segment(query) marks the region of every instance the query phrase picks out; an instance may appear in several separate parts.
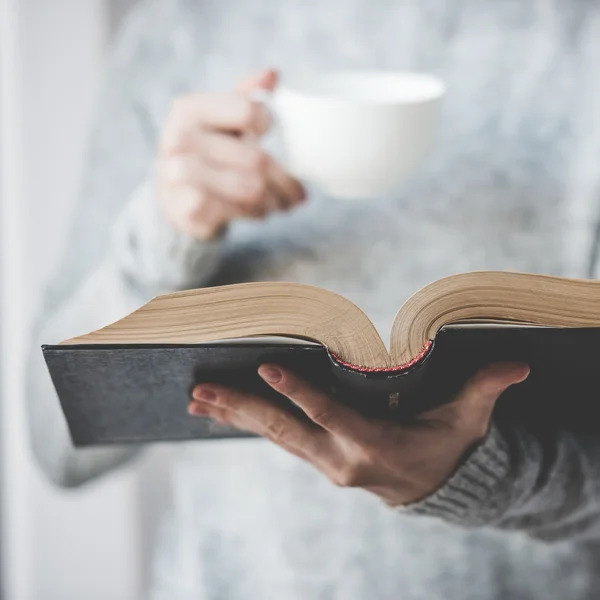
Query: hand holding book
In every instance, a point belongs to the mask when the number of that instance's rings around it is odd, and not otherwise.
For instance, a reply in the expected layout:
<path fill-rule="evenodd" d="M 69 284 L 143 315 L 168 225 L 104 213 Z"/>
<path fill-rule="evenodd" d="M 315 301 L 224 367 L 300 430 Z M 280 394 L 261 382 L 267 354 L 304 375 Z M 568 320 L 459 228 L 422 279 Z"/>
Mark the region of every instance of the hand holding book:
<path fill-rule="evenodd" d="M 277 365 L 262 365 L 258 371 L 263 380 L 277 392 L 287 397 L 302 413 L 297 415 L 258 396 L 247 394 L 217 384 L 201 384 L 194 388 L 188 410 L 191 415 L 202 416 L 267 438 L 289 452 L 310 463 L 337 485 L 347 487 L 361 487 L 377 495 L 391 506 L 405 505 L 425 498 L 441 486 L 453 473 L 465 457 L 486 435 L 496 400 L 509 386 L 525 381 L 530 371 L 526 365 L 517 363 L 497 363 L 480 371 L 470 380 L 452 402 L 423 413 L 408 426 L 381 420 L 368 419 L 297 377 L 292 372 Z"/>

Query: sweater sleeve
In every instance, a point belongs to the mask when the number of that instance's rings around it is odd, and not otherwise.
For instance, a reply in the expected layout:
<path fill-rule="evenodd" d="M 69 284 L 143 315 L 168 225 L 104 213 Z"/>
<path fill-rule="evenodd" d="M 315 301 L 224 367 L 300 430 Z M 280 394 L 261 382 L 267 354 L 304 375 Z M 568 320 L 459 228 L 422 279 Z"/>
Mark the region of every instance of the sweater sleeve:
<path fill-rule="evenodd" d="M 487 527 L 522 531 L 535 538 L 546 541 L 600 539 L 600 435 L 576 435 L 566 430 L 545 428 L 543 422 L 538 429 L 497 421 L 492 423 L 487 436 L 484 440 L 440 489 L 426 499 L 399 509 L 408 513 L 438 517 L 462 527 Z M 600 228 L 596 227 L 588 256 L 587 277 L 600 279 Z"/>
<path fill-rule="evenodd" d="M 130 447 L 75 449 L 72 445 L 63 415 L 40 350 L 41 344 L 54 344 L 66 338 L 85 333 L 105 325 L 127 314 L 155 295 L 175 290 L 202 286 L 219 267 L 221 240 L 202 242 L 178 233 L 168 225 L 159 210 L 153 188 L 152 163 L 161 122 L 161 111 L 148 105 L 154 88 L 160 93 L 177 88 L 169 78 L 169 39 L 162 40 L 152 33 L 169 7 L 163 3 L 145 1 L 133 12 L 120 35 L 108 67 L 107 82 L 99 104 L 82 191 L 78 200 L 64 258 L 58 273 L 51 278 L 42 303 L 41 316 L 34 331 L 28 362 L 26 399 L 31 446 L 37 461 L 50 479 L 62 486 L 79 485 L 122 464 L 136 454 L 137 449 Z M 147 56 L 150 45 L 156 55 L 163 55 L 164 74 L 149 62 Z"/>
<path fill-rule="evenodd" d="M 485 439 L 448 481 L 436 492 L 424 500 L 402 508 L 404 512 L 439 517 L 462 527 L 487 527 L 522 531 L 533 537 L 547 541 L 558 541 L 568 539 L 583 539 L 600 536 L 600 440 L 595 436 L 576 436 L 566 431 L 557 430 L 535 433 L 530 430 L 506 424 L 493 423 Z"/>

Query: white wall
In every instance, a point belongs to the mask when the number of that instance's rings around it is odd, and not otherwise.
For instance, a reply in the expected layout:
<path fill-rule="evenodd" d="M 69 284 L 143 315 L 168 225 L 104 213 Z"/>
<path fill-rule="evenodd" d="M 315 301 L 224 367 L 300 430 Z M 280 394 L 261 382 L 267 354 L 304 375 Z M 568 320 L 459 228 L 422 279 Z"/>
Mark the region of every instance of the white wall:
<path fill-rule="evenodd" d="M 3 490 L 4 515 L 3 544 L 5 596 L 11 600 L 134 600 L 141 595 L 145 556 L 141 543 L 148 535 L 141 530 L 138 505 L 139 474 L 131 470 L 78 491 L 66 492 L 54 489 L 45 482 L 34 466 L 26 443 L 22 401 L 22 364 L 20 346 L 37 308 L 41 286 L 54 268 L 62 250 L 61 243 L 79 185 L 83 153 L 107 37 L 106 7 L 102 0 L 0 0 L 4 9 L 3 33 L 2 46 L 5 79 L 0 98 L 9 130 L 2 128 L 4 154 L 10 151 L 10 159 L 3 162 L 11 168 L 11 177 L 3 182 L 3 263 L 11 280 L 10 293 L 5 286 L 2 331 L 5 347 L 11 345 L 11 353 L 6 352 L 4 365 L 10 375 L 4 382 L 3 413 L 2 452 L 6 472 Z M 13 71 L 7 78 L 6 65 Z"/>

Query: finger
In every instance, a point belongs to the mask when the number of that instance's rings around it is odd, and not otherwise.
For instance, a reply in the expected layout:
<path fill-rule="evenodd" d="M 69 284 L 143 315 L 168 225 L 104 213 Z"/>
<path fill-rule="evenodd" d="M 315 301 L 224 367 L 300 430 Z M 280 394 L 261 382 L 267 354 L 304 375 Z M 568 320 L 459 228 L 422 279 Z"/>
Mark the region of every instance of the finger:
<path fill-rule="evenodd" d="M 258 89 L 272 90 L 276 86 L 278 78 L 278 71 L 274 69 L 266 69 L 259 73 L 245 78 L 240 81 L 237 87 L 238 91 L 245 93 L 251 92 Z"/>
<path fill-rule="evenodd" d="M 481 429 L 485 435 L 496 401 L 510 386 L 523 382 L 528 377 L 530 370 L 526 364 L 518 363 L 495 363 L 481 370 L 469 380 L 453 404 L 456 411 L 456 418 L 465 423 L 477 429 Z"/>
<path fill-rule="evenodd" d="M 306 191 L 301 183 L 290 175 L 273 159 L 271 159 L 268 168 L 268 181 L 285 204 L 291 206 L 297 205 L 306 199 Z"/>
<path fill-rule="evenodd" d="M 268 182 L 266 194 L 267 198 L 267 204 L 272 211 L 287 211 L 291 209 L 295 205 L 289 199 L 282 195 L 279 189 L 271 183 Z"/>
<path fill-rule="evenodd" d="M 237 170 L 259 175 L 263 177 L 267 176 L 269 164 L 269 157 L 259 146 L 241 138 L 210 131 L 199 132 L 195 144 L 195 150 L 215 166 L 226 169 Z"/>
<path fill-rule="evenodd" d="M 315 423 L 331 433 L 345 437 L 350 437 L 356 441 L 369 440 L 373 434 L 373 425 L 349 408 L 345 407 L 299 378 L 289 371 L 276 365 L 264 364 L 258 370 L 259 375 L 274 389 L 287 397 L 304 411 L 307 416 Z"/>
<path fill-rule="evenodd" d="M 259 397 L 213 384 L 202 384 L 195 387 L 192 393 L 195 402 L 190 403 L 190 412 L 196 410 L 193 405 L 198 404 L 206 411 L 206 415 L 215 418 L 239 428 L 262 436 L 287 449 L 291 449 L 309 459 L 313 458 L 317 461 L 323 454 L 324 432 L 309 423 L 302 422 L 299 418 Z"/>
<path fill-rule="evenodd" d="M 235 411 L 223 408 L 211 406 L 203 402 L 195 401 L 191 401 L 188 406 L 188 413 L 193 416 L 209 418 L 219 423 L 233 427 L 237 429 L 251 433 L 257 433 L 244 426 Z M 295 447 L 289 446 L 286 442 L 282 440 L 277 445 L 286 451 L 308 462 L 312 462 L 304 450 Z"/>
<path fill-rule="evenodd" d="M 171 154 L 179 152 L 189 144 L 189 136 L 198 128 L 213 129 L 233 133 L 252 133 L 261 135 L 268 130 L 270 123 L 270 116 L 268 110 L 261 103 L 255 102 L 243 94 L 203 94 L 186 95 L 175 100 L 162 142 L 162 149 L 165 154 Z"/>
<path fill-rule="evenodd" d="M 281 211 L 286 211 L 289 209 L 289 205 L 284 201 L 281 198 L 273 188 L 267 184 L 267 188 L 265 194 L 264 201 L 264 205 L 267 211 L 267 214 L 274 212 Z"/>
<path fill-rule="evenodd" d="M 203 189 L 191 186 L 181 185 L 163 188 L 162 198 L 164 202 L 170 204 L 168 212 L 170 219 L 179 231 L 196 238 L 207 239 L 215 236 L 215 224 L 219 225 L 217 232 L 229 222 L 235 218 L 251 216 L 242 207 L 211 196 Z"/>
<path fill-rule="evenodd" d="M 198 131 L 192 144 L 187 147 L 190 151 L 201 155 L 212 165 L 221 169 L 239 171 L 251 175 L 258 175 L 266 178 L 271 169 L 270 165 L 271 161 L 270 157 L 258 146 L 245 140 L 220 133 L 207 131 Z M 287 210 L 295 204 L 295 198 L 291 198 L 281 193 L 281 188 L 271 182 L 267 182 L 266 199 L 264 206 L 267 213 L 276 210 Z M 171 157 L 165 160 L 181 161 L 180 157 Z M 177 174 L 173 177 L 181 179 L 183 174 Z"/>
<path fill-rule="evenodd" d="M 242 172 L 230 169 L 219 168 L 209 164 L 194 155 L 178 155 L 165 158 L 159 163 L 159 171 L 162 178 L 171 185 L 182 185 L 203 188 L 212 196 L 224 199 L 235 204 L 243 205 L 252 209 L 261 207 L 266 189 L 266 179 L 258 173 Z"/>

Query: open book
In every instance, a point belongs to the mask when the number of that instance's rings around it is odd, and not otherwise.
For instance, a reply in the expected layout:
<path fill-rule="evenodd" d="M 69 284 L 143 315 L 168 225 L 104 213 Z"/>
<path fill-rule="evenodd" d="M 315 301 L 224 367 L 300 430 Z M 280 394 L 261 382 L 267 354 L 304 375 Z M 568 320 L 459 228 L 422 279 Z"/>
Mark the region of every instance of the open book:
<path fill-rule="evenodd" d="M 520 410 L 524 419 L 534 416 L 537 401 L 546 416 L 564 414 L 566 402 L 556 397 L 561 390 L 571 398 L 574 389 L 595 381 L 600 345 L 600 282 L 505 272 L 474 272 L 451 276 L 434 282 L 414 294 L 400 309 L 393 323 L 389 352 L 368 317 L 350 301 L 324 289 L 293 283 L 249 283 L 179 292 L 156 297 L 139 309 L 102 329 L 44 348 L 44 354 L 76 444 L 218 437 L 239 434 L 188 416 L 185 411 L 191 387 L 199 381 L 215 381 L 276 398 L 255 373 L 259 364 L 268 361 L 281 362 L 372 418 L 408 418 L 439 403 L 449 401 L 469 376 L 489 362 L 500 360 L 526 360 L 532 367 L 532 375 L 522 387 L 534 395 Z M 581 409 L 572 409 L 573 423 L 581 424 Z"/>

